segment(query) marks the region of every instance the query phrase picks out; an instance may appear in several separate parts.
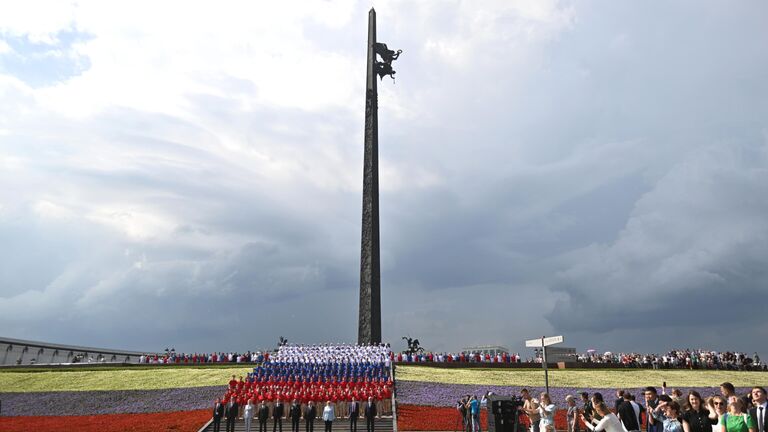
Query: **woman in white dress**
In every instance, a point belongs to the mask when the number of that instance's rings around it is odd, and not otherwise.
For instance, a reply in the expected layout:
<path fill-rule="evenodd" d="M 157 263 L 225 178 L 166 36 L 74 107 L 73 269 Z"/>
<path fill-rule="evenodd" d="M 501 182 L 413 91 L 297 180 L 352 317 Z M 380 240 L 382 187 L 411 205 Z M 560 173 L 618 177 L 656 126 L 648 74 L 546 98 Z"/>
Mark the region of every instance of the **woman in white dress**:
<path fill-rule="evenodd" d="M 625 432 L 622 424 L 618 417 L 608 409 L 604 402 L 597 403 L 594 408 L 602 418 L 595 424 L 588 421 L 582 413 L 581 417 L 588 429 L 597 432 Z"/>

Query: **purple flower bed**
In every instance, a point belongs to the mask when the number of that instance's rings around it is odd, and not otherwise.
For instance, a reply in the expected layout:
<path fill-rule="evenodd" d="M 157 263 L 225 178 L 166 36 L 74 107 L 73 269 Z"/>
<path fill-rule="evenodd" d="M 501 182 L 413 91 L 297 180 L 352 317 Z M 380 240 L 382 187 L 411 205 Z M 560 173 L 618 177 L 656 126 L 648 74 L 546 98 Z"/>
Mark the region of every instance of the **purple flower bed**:
<path fill-rule="evenodd" d="M 505 396 L 518 395 L 523 387 L 517 386 L 497 386 L 435 383 L 414 381 L 398 381 L 396 385 L 397 399 L 399 403 L 406 404 L 450 407 L 465 395 L 475 395 L 479 397 L 490 391 L 496 394 Z M 577 398 L 579 392 L 585 391 L 589 393 L 600 392 L 611 406 L 614 399 L 616 389 L 592 388 L 550 387 L 550 395 L 555 403 L 560 406 L 565 406 L 565 396 L 570 394 Z M 719 387 L 676 387 L 685 395 L 690 390 L 697 390 L 704 398 L 719 393 Z M 630 388 L 630 392 L 635 395 L 638 400 L 642 400 L 642 388 Z M 535 397 L 544 391 L 544 387 L 527 387 Z M 737 393 L 747 393 L 751 388 L 736 388 Z"/>
<path fill-rule="evenodd" d="M 89 391 L 61 392 L 0 393 L 0 398 L 2 402 L 3 416 L 48 416 L 89 415 L 123 413 L 141 413 L 195 410 L 211 407 L 216 398 L 221 396 L 226 390 L 226 386 L 210 386 L 208 387 L 164 389 L 158 390 Z"/>

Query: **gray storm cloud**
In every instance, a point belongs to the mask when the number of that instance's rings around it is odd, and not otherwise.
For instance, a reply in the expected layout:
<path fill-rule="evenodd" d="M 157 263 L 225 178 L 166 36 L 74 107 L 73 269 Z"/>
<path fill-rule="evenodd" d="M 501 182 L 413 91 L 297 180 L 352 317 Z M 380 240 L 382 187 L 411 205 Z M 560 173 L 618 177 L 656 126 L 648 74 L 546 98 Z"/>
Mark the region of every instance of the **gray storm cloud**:
<path fill-rule="evenodd" d="M 605 2 L 430 2 L 377 4 L 380 39 L 405 52 L 399 60 L 397 81 L 380 83 L 382 290 L 384 337 L 397 345 L 404 334 L 418 337 L 428 349 L 445 350 L 496 342 L 523 352 L 522 340 L 544 334 L 565 334 L 568 346 L 657 351 L 683 346 L 765 351 L 768 326 L 762 323 L 759 298 L 766 293 L 768 182 L 768 77 L 766 7 L 762 2 L 639 5 Z M 62 5 L 56 19 L 44 19 L 22 5 L 0 18 L 0 320 L 5 336 L 135 349 L 236 350 L 271 347 L 280 335 L 297 342 L 354 341 L 356 330 L 361 196 L 365 17 L 370 4 L 331 2 L 319 8 L 309 2 L 303 7 L 241 5 L 249 11 L 191 8 L 172 30 L 162 21 L 99 10 L 84 2 L 76 14 Z M 157 11 L 157 18 L 176 16 L 170 7 Z"/>

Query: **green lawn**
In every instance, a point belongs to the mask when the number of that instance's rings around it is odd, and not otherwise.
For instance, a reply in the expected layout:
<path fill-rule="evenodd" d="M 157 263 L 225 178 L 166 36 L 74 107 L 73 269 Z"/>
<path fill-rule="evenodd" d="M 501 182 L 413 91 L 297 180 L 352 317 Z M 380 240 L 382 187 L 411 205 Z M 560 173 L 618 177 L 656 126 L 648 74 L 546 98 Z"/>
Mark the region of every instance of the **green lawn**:
<path fill-rule="evenodd" d="M 666 381 L 669 387 L 717 387 L 720 383 L 728 381 L 739 387 L 768 384 L 768 372 L 758 372 L 719 371 L 709 370 L 704 371 L 674 370 L 622 369 L 617 370 L 595 369 L 549 369 L 549 384 L 553 387 L 600 388 L 635 388 L 650 385 L 661 386 L 662 381 Z M 544 379 L 542 369 L 473 369 L 436 368 L 416 366 L 398 366 L 396 374 L 398 380 L 422 381 L 442 383 L 515 386 L 542 386 Z"/>
<path fill-rule="evenodd" d="M 253 367 L 161 367 L 137 368 L 133 367 L 127 368 L 92 369 L 36 370 L 5 370 L 0 373 L 0 392 L 80 391 L 101 390 L 137 390 L 226 385 L 232 375 L 245 376 Z"/>
<path fill-rule="evenodd" d="M 225 385 L 232 375 L 241 376 L 252 370 L 252 366 L 198 367 L 149 366 L 139 367 L 44 369 L 0 370 L 0 392 L 80 391 L 101 390 L 136 390 L 193 387 Z M 666 381 L 670 387 L 715 387 L 727 380 L 739 387 L 768 384 L 768 373 L 756 372 L 661 370 L 600 370 L 556 369 L 549 372 L 550 387 L 602 388 L 635 388 L 653 384 L 660 386 L 662 381 Z M 397 380 L 423 381 L 445 383 L 514 386 L 543 386 L 542 369 L 452 369 L 415 366 L 397 366 Z"/>

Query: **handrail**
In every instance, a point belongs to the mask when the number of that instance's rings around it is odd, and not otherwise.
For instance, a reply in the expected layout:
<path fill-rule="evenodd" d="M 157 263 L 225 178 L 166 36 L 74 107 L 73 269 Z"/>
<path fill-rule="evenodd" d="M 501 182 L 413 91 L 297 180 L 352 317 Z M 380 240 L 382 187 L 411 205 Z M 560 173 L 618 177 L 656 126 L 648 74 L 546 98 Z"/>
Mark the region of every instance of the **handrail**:
<path fill-rule="evenodd" d="M 197 432 L 205 432 L 211 424 L 213 420 L 213 418 L 209 419 Z"/>

